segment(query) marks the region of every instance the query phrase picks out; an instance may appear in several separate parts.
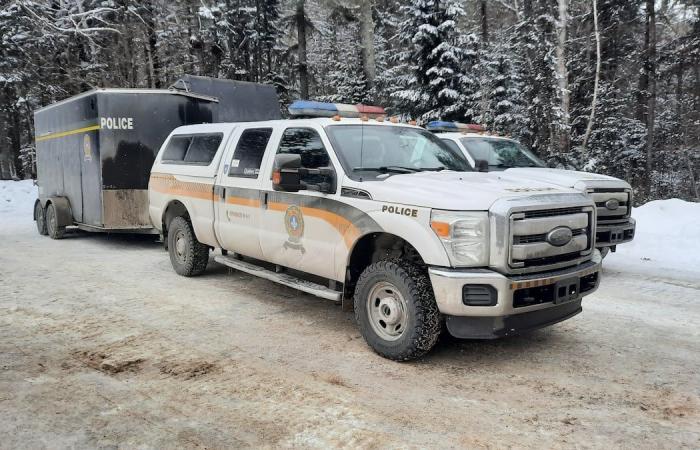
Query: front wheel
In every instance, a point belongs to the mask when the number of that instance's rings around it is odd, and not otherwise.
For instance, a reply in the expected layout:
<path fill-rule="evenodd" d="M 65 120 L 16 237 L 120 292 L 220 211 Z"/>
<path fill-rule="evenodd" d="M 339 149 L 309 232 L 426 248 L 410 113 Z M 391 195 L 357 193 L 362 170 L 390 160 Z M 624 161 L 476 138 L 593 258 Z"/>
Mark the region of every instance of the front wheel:
<path fill-rule="evenodd" d="M 208 264 L 209 252 L 209 247 L 201 243 L 197 240 L 191 224 L 183 217 L 176 217 L 170 223 L 168 230 L 168 249 L 172 265 L 175 271 L 180 275 L 188 277 L 200 275 L 204 272 Z"/>
<path fill-rule="evenodd" d="M 37 201 L 35 204 L 34 213 L 37 229 L 39 234 L 44 236 L 48 234 L 46 222 L 45 209 L 41 206 L 41 202 Z"/>
<path fill-rule="evenodd" d="M 381 356 L 398 361 L 404 361 L 418 358 L 431 350 L 436 343 L 441 332 L 441 318 L 434 296 L 428 275 L 424 269 L 409 263 L 393 260 L 375 262 L 365 269 L 357 282 L 354 299 L 355 315 L 362 335 L 370 347 Z"/>

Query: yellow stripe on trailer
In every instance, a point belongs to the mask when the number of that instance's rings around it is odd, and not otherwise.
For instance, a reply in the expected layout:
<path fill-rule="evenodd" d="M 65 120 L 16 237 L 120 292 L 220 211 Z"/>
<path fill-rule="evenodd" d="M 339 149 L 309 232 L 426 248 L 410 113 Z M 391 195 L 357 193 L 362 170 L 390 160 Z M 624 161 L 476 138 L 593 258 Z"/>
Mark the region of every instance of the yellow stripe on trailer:
<path fill-rule="evenodd" d="M 51 139 L 63 137 L 76 134 L 93 131 L 99 130 L 101 128 L 100 125 L 93 125 L 86 127 L 67 131 L 48 134 L 42 136 L 36 137 L 35 141 L 38 142 Z"/>

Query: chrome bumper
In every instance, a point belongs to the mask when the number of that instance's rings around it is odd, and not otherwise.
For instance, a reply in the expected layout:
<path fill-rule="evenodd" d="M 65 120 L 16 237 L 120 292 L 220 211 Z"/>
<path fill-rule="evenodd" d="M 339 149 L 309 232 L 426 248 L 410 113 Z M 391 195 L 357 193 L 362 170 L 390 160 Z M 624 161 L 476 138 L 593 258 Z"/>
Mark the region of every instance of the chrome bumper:
<path fill-rule="evenodd" d="M 596 247 L 599 248 L 612 246 L 632 241 L 635 233 L 636 223 L 635 219 L 629 218 L 627 222 L 619 224 L 597 224 L 596 231 Z"/>
<path fill-rule="evenodd" d="M 572 268 L 535 274 L 508 276 L 486 269 L 452 269 L 433 267 L 429 268 L 429 274 L 439 310 L 442 314 L 450 316 L 490 317 L 509 316 L 557 307 L 563 304 L 555 294 L 551 302 L 546 298 L 537 299 L 538 292 L 556 291 L 557 284 L 569 282 L 582 286 L 582 279 L 586 284 L 586 290 L 581 289 L 574 296 L 567 296 L 566 303 L 579 301 L 582 297 L 595 291 L 599 285 L 602 259 L 597 249 L 593 254 L 592 260 Z M 482 285 L 491 286 L 496 293 L 496 301 L 494 306 L 469 306 L 463 303 L 464 286 Z M 514 305 L 514 299 L 520 298 L 525 294 L 530 298 L 541 303 L 519 306 Z"/>

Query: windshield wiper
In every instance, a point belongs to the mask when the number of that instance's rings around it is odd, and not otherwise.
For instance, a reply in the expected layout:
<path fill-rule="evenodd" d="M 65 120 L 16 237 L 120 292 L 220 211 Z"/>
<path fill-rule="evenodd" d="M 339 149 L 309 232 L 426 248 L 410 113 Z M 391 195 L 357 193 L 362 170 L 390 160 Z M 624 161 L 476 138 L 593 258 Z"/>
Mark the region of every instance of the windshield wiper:
<path fill-rule="evenodd" d="M 357 167 L 353 168 L 353 171 L 374 171 L 382 173 L 414 173 L 418 171 L 418 169 L 396 166 L 383 166 L 379 167 Z"/>
<path fill-rule="evenodd" d="M 436 172 L 442 171 L 447 169 L 443 166 L 437 166 L 439 167 L 425 168 L 421 168 L 416 170 L 423 172 L 424 171 L 438 171 Z"/>

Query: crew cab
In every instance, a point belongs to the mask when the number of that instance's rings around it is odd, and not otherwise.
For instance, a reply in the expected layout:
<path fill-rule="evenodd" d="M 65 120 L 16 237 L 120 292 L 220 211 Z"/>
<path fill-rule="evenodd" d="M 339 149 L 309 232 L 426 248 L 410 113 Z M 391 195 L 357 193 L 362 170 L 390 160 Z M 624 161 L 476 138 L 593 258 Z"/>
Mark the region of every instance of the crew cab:
<path fill-rule="evenodd" d="M 299 101 L 289 107 L 296 119 L 185 126 L 175 129 L 165 141 L 153 165 L 149 186 L 150 218 L 162 234 L 175 272 L 186 277 L 202 274 L 214 249 L 216 262 L 352 307 L 364 340 L 380 355 L 395 360 L 407 360 L 421 356 L 433 347 L 444 327 L 457 338 L 494 339 L 553 324 L 579 314 L 583 296 L 592 293 L 599 285 L 601 258 L 594 246 L 596 207 L 589 197 L 574 189 L 505 175 L 472 171 L 463 156 L 425 129 L 384 117 L 382 108 Z"/>
<path fill-rule="evenodd" d="M 609 176 L 586 172 L 548 168 L 545 163 L 519 142 L 513 139 L 485 133 L 483 127 L 473 124 L 464 124 L 453 122 L 435 121 L 429 123 L 426 128 L 438 134 L 453 150 L 458 151 L 464 155 L 473 169 L 483 171 L 501 171 L 510 176 L 515 176 L 525 180 L 548 182 L 558 186 L 573 188 L 585 193 L 595 201 L 597 212 L 597 222 L 596 245 L 605 257 L 609 250 L 615 251 L 616 245 L 629 242 L 634 238 L 636 223 L 631 216 L 632 204 L 632 189 L 628 182 Z"/>

